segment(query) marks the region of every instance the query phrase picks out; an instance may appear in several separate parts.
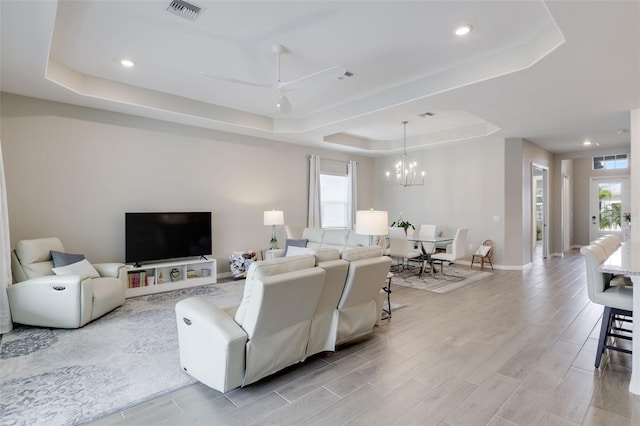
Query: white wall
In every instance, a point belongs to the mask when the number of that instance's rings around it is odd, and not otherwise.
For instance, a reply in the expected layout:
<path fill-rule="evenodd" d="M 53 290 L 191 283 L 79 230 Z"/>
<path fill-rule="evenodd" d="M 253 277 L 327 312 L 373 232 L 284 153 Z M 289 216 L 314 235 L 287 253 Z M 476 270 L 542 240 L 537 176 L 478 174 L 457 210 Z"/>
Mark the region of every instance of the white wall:
<path fill-rule="evenodd" d="M 533 232 L 532 217 L 532 164 L 535 163 L 548 168 L 549 194 L 549 218 L 547 218 L 549 241 L 549 253 L 554 253 L 555 249 L 552 236 L 557 232 L 554 227 L 557 203 L 555 195 L 558 191 L 554 182 L 557 174 L 553 166 L 553 155 L 536 145 L 522 138 L 508 138 L 506 142 L 505 182 L 507 202 L 506 237 L 507 257 L 510 265 L 529 265 L 532 260 Z"/>
<path fill-rule="evenodd" d="M 493 260 L 496 265 L 505 265 L 504 261 L 505 167 L 505 157 L 504 140 L 497 138 L 484 138 L 439 145 L 420 151 L 412 151 L 408 153 L 412 160 L 417 161 L 419 170 L 426 171 L 426 184 L 420 187 L 399 187 L 386 184 L 385 170 L 394 171 L 394 164 L 398 161 L 400 153 L 375 159 L 375 177 L 376 186 L 375 209 L 388 210 L 390 222 L 397 220 L 402 212 L 404 219 L 408 220 L 418 228 L 420 224 L 435 224 L 441 226 L 449 235 L 453 235 L 458 227 L 469 227 L 468 241 L 473 247 L 473 252 L 486 239 L 494 239 L 495 249 Z M 468 247 L 466 259 L 471 259 Z M 498 222 L 494 221 L 494 216 L 498 216 Z"/>
<path fill-rule="evenodd" d="M 367 208 L 373 204 L 373 159 L 301 146 L 281 143 L 86 108 L 28 98 L 2 93 L 0 130 L 6 175 L 12 248 L 21 239 L 55 236 L 60 237 L 67 251 L 83 253 L 93 262 L 124 261 L 124 213 L 130 211 L 168 211 L 201 210 L 213 212 L 213 254 L 218 260 L 219 272 L 228 271 L 228 257 L 231 251 L 268 248 L 271 228 L 263 225 L 263 210 L 284 209 L 286 224 L 306 226 L 308 182 L 308 154 L 316 154 L 333 159 L 358 161 L 358 204 Z M 279 237 L 282 242 L 284 233 L 279 229 Z"/>

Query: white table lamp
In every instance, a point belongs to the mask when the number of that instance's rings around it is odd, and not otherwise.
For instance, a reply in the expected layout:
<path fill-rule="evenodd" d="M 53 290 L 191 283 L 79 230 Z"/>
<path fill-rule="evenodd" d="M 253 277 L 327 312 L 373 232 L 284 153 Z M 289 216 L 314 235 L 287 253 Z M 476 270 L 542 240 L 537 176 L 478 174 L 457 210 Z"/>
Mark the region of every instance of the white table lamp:
<path fill-rule="evenodd" d="M 356 216 L 355 233 L 362 235 L 369 235 L 369 246 L 373 246 L 373 236 L 386 235 L 388 232 L 388 211 L 376 211 L 372 209 L 370 210 L 356 211 Z"/>
<path fill-rule="evenodd" d="M 272 237 L 270 243 L 270 249 L 278 249 L 278 244 L 276 236 L 276 231 L 275 229 L 276 225 L 284 225 L 284 216 L 283 211 L 279 210 L 273 210 L 269 211 L 264 211 L 264 225 L 272 225 Z"/>

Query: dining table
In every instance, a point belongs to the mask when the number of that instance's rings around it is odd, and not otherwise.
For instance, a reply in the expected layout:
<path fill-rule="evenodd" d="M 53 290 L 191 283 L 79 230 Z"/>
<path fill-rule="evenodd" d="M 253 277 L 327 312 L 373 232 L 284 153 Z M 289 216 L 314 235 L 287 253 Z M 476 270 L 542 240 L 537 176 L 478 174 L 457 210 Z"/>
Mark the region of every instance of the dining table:
<path fill-rule="evenodd" d="M 452 237 L 439 236 L 433 237 L 421 237 L 418 235 L 407 237 L 408 242 L 421 243 L 420 247 L 422 254 L 422 260 L 423 260 L 419 275 L 422 276 L 425 270 L 426 264 L 429 264 L 431 269 L 431 275 L 435 277 L 435 269 L 433 263 L 432 256 L 435 252 L 437 243 L 449 243 L 453 242 L 454 238 Z M 432 246 L 432 249 L 428 252 L 424 249 L 425 243 Z"/>
<path fill-rule="evenodd" d="M 605 260 L 599 267 L 600 272 L 628 276 L 632 281 L 634 288 L 640 289 L 640 242 L 624 242 L 620 247 Z M 629 391 L 634 394 L 640 395 L 640 320 L 634 320 L 632 331 L 632 366 L 631 379 L 629 385 Z M 633 291 L 633 312 L 640 312 L 640 291 Z"/>

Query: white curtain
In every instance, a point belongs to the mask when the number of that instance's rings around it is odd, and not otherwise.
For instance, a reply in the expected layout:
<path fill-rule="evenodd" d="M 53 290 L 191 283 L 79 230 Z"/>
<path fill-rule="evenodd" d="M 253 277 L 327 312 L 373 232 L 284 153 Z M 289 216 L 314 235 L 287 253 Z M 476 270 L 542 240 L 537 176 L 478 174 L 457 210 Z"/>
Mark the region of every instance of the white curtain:
<path fill-rule="evenodd" d="M 309 191 L 308 214 L 308 227 L 313 228 L 321 228 L 321 214 L 320 191 L 320 157 L 316 155 L 311 155 L 309 158 Z"/>
<path fill-rule="evenodd" d="M 4 334 L 10 332 L 13 328 L 8 300 L 7 291 L 8 286 L 11 285 L 12 280 L 10 264 L 10 245 L 7 202 L 6 191 L 6 184 L 5 180 L 1 144 L 0 145 L 0 334 Z"/>
<path fill-rule="evenodd" d="M 348 208 L 348 223 L 350 228 L 354 230 L 357 205 L 357 163 L 354 161 L 349 161 L 347 165 L 347 172 L 349 180 Z"/>

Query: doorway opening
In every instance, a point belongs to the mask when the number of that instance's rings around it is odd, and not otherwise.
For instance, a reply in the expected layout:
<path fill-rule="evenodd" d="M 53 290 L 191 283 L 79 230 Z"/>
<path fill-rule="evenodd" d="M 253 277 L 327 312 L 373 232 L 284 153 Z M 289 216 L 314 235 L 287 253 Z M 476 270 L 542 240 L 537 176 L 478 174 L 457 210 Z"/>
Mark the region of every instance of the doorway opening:
<path fill-rule="evenodd" d="M 547 224 L 549 207 L 548 204 L 548 167 L 536 163 L 532 163 L 532 224 L 531 222 L 532 261 L 537 258 L 547 259 L 549 256 L 548 249 L 548 228 Z"/>

